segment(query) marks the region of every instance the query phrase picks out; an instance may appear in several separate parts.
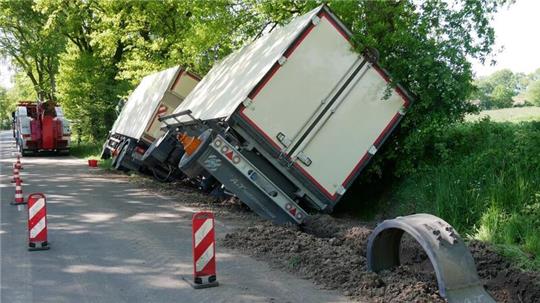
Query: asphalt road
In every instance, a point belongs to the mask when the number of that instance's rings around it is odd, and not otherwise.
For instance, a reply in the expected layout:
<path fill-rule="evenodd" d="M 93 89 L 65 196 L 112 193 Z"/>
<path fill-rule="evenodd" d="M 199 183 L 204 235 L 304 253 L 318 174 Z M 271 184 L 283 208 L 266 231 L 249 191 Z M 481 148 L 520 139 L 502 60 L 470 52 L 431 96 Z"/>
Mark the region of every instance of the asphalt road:
<path fill-rule="evenodd" d="M 14 144 L 10 132 L 2 131 L 0 135 L 0 257 L 1 261 L 0 280 L 0 303 L 33 302 L 114 302 L 331 302 L 348 302 L 346 298 L 329 291 L 319 289 L 310 282 L 276 270 L 270 269 L 268 265 L 233 251 L 219 247 L 219 241 L 216 249 L 219 287 L 199 290 L 192 289 L 181 277 L 192 274 L 190 218 L 194 210 L 180 206 L 170 198 L 151 194 L 124 180 L 91 174 L 84 161 L 69 157 L 26 157 L 22 159 L 24 169 L 22 173 L 24 196 L 36 192 L 43 192 L 47 195 L 49 241 L 52 249 L 45 251 L 27 252 L 27 212 L 9 204 L 13 200 L 14 188 L 10 182 L 14 157 Z M 217 233 L 222 234 L 224 229 L 231 227 L 217 221 Z"/>

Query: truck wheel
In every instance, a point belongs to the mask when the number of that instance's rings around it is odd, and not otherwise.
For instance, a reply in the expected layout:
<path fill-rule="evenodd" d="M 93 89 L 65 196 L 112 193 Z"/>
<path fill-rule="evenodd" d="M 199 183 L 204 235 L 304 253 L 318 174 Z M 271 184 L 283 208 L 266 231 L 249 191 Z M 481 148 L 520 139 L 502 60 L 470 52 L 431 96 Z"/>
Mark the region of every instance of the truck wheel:
<path fill-rule="evenodd" d="M 107 147 L 108 140 L 103 144 L 102 148 L 101 157 L 99 158 L 104 159 L 108 159 L 112 157 L 111 152 Z"/>
<path fill-rule="evenodd" d="M 172 166 L 169 166 L 168 169 L 164 169 L 161 167 L 154 167 L 150 168 L 155 179 L 160 182 L 168 182 L 172 181 L 171 176 L 173 175 L 174 169 Z"/>
<path fill-rule="evenodd" d="M 116 158 L 116 162 L 114 166 L 116 170 L 126 171 L 130 170 L 123 165 L 122 164 L 126 156 L 129 149 L 129 141 L 126 141 L 125 145 L 124 143 L 117 157 Z"/>
<path fill-rule="evenodd" d="M 123 149 L 127 141 L 124 141 L 120 143 L 117 149 L 119 152 L 114 155 L 113 153 L 112 157 L 112 161 L 111 163 L 112 167 L 116 169 L 116 168 L 120 153 Z"/>
<path fill-rule="evenodd" d="M 60 149 L 62 150 L 58 150 L 58 154 L 62 156 L 68 156 L 70 154 L 70 150 L 68 149 Z"/>
<path fill-rule="evenodd" d="M 200 175 L 204 172 L 204 169 L 197 161 L 204 152 L 213 139 L 211 135 L 213 130 L 209 129 L 200 134 L 198 138 L 201 142 L 197 149 L 190 155 L 184 153 L 178 165 L 178 166 L 187 176 L 192 177 L 196 177 Z"/>

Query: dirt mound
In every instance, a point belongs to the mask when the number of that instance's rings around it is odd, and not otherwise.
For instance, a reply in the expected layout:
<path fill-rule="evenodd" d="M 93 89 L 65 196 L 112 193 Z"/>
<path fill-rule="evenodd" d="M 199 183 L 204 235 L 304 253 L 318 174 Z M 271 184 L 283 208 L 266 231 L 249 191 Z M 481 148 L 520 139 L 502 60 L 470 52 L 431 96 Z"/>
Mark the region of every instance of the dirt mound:
<path fill-rule="evenodd" d="M 264 222 L 229 234 L 224 238 L 224 245 L 230 248 L 238 249 L 302 277 L 310 279 L 323 288 L 341 290 L 345 295 L 365 301 L 367 298 L 371 302 L 445 302 L 438 294 L 436 278 L 428 258 L 419 245 L 411 237 L 404 237 L 402 244 L 402 265 L 394 270 L 377 273 L 368 272 L 366 256 L 367 242 L 373 226 L 360 225 L 351 227 L 349 223 L 344 223 L 329 216 L 321 215 L 311 219 L 302 230 L 293 226 L 283 227 Z M 474 241 L 470 246 L 478 267 L 479 274 L 485 283 L 487 289 L 498 302 L 540 302 L 540 274 L 525 273 L 512 267 L 496 253 L 484 244 Z"/>
<path fill-rule="evenodd" d="M 498 302 L 540 302 L 540 273 L 525 272 L 513 267 L 490 247 L 484 243 L 478 241 L 474 241 L 468 244 L 477 265 L 479 275 L 484 280 L 486 289 L 491 293 Z"/>
<path fill-rule="evenodd" d="M 375 302 L 445 302 L 438 296 L 436 281 L 428 279 L 425 274 L 421 274 L 404 265 L 394 271 L 377 274 L 367 271 L 365 253 L 357 251 L 362 240 L 365 244 L 369 234 L 368 230 L 361 227 L 338 231 L 333 237 L 320 237 L 300 231 L 298 228 L 277 226 L 267 223 L 263 223 L 227 235 L 224 240 L 224 246 L 239 249 L 262 259 L 269 260 L 274 264 L 291 272 L 312 280 L 323 288 L 342 290 L 345 295 L 364 298 L 369 297 Z"/>

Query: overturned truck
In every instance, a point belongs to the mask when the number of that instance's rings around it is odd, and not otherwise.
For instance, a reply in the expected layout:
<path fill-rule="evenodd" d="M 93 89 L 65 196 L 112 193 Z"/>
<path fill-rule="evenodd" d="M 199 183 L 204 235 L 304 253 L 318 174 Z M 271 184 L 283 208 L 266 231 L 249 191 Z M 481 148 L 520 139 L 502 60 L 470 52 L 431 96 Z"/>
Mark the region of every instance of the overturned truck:
<path fill-rule="evenodd" d="M 390 83 L 388 72 L 378 65 L 375 52 L 356 53 L 352 49 L 349 30 L 323 5 L 260 38 L 217 63 L 178 107 L 173 114 L 160 117 L 170 137 L 179 138 L 184 151 L 177 167 L 187 176 L 209 180 L 215 179 L 259 215 L 277 223 L 302 224 L 307 218 L 309 209 L 325 212 L 331 211 L 400 121 L 411 104 L 412 98 L 403 87 Z M 424 248 L 435 268 L 441 294 L 451 302 L 495 302 L 483 288 L 475 268 L 473 259 L 457 232 L 440 218 L 423 214 L 385 221 L 371 237 L 368 252 L 370 267 L 374 272 L 398 265 L 401 237 L 406 232 L 412 235 Z"/>
<path fill-rule="evenodd" d="M 171 136 L 162 136 L 164 133 L 158 120 L 160 116 L 170 114 L 184 99 L 200 80 L 198 76 L 178 66 L 145 76 L 126 101 L 105 142 L 102 153 L 102 159 L 112 158 L 112 164 L 114 168 L 122 170 L 148 171 L 160 180 L 166 180 L 178 173 L 177 164 L 183 152 L 181 145 L 173 145 L 166 151 L 154 149 L 154 145 Z"/>
<path fill-rule="evenodd" d="M 279 223 L 291 222 L 301 224 L 307 216 L 306 207 L 319 211 L 330 212 L 371 158 L 403 117 L 412 100 L 408 93 L 399 85 L 390 89 L 388 73 L 377 64 L 373 54 L 360 55 L 352 50 L 349 30 L 325 7 L 320 7 L 244 47 L 218 63 L 176 109 L 174 114 L 160 117 L 168 128 L 186 136 L 194 136 L 179 163 L 180 169 L 189 176 L 210 175 L 217 179 L 259 215 Z"/>

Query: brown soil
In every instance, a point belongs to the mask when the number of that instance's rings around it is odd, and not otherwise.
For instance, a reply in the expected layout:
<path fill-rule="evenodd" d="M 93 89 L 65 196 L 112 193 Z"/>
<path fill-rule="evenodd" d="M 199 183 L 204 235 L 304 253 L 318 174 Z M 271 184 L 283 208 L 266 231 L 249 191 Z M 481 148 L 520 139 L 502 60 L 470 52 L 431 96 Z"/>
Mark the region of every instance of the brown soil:
<path fill-rule="evenodd" d="M 303 231 L 294 226 L 277 226 L 267 222 L 240 229 L 227 235 L 224 240 L 224 245 L 230 248 L 238 249 L 257 258 L 265 260 L 278 267 L 313 281 L 324 288 L 341 290 L 345 294 L 361 301 L 378 302 L 444 302 L 445 300 L 439 296 L 435 274 L 427 256 L 411 237 L 404 237 L 402 244 L 402 265 L 392 270 L 379 273 L 372 273 L 367 270 L 366 257 L 367 241 L 373 227 L 369 224 L 359 224 L 352 226 L 353 222 L 336 219 L 326 215 L 316 215 L 306 226 Z M 498 302 L 540 302 L 540 273 L 526 273 L 518 269 L 514 268 L 488 246 L 479 242 L 471 242 L 469 246 L 477 264 L 479 274 L 485 284 L 486 288 Z"/>

